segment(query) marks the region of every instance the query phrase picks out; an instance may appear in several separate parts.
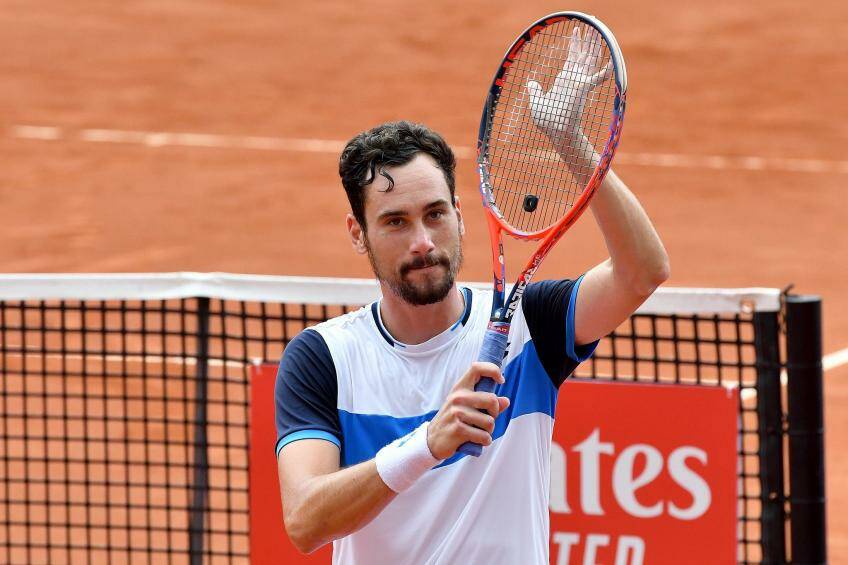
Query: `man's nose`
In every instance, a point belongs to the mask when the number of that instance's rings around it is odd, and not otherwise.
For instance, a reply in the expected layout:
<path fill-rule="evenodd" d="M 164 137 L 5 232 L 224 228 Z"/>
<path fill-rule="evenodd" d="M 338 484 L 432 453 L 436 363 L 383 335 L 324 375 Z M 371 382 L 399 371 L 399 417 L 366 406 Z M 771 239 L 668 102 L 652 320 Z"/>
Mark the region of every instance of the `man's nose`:
<path fill-rule="evenodd" d="M 425 255 L 433 251 L 435 248 L 430 230 L 426 226 L 421 223 L 418 223 L 413 234 L 413 238 L 411 243 L 410 250 L 413 254 L 420 254 Z"/>

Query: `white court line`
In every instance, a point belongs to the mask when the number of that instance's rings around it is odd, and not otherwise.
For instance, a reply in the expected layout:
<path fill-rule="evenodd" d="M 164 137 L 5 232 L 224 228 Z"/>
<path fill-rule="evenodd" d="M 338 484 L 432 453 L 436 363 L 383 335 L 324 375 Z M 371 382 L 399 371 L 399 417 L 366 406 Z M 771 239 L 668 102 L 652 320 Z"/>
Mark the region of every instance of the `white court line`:
<path fill-rule="evenodd" d="M 114 353 L 105 355 L 92 353 L 81 354 L 77 353 L 69 353 L 65 354 L 55 353 L 44 354 L 35 346 L 27 347 L 26 351 L 20 352 L 23 348 L 20 344 L 9 344 L 9 347 L 18 349 L 15 353 L 7 352 L 7 358 L 12 359 L 32 359 L 36 361 L 40 359 L 54 360 L 118 363 L 173 364 L 178 365 L 197 366 L 197 356 L 160 355 L 152 354 L 141 355 L 137 354 L 129 354 L 123 355 Z M 242 368 L 257 364 L 256 360 L 247 363 L 208 356 L 207 363 L 209 367 L 223 367 Z M 125 376 L 116 374 L 104 375 L 110 377 Z"/>
<path fill-rule="evenodd" d="M 185 133 L 131 131 L 100 129 L 84 129 L 79 132 L 79 139 L 88 142 L 140 144 L 152 147 L 177 146 L 188 147 L 229 148 L 281 151 L 293 151 L 339 154 L 346 144 L 341 141 L 251 136 L 231 136 L 208 134 Z"/>
<path fill-rule="evenodd" d="M 189 365 L 195 365 L 197 360 L 195 356 L 166 356 L 149 354 L 144 356 L 138 355 L 105 355 L 88 354 L 84 356 L 71 354 L 64 357 L 68 359 L 83 359 L 117 362 L 122 360 L 138 362 L 183 363 Z M 848 348 L 826 355 L 822 359 L 823 372 L 848 364 Z M 208 361 L 211 366 L 219 366 L 244 367 L 246 364 L 236 361 L 225 361 L 221 359 L 209 357 Z M 631 375 L 618 374 L 618 379 L 629 380 L 640 382 L 650 382 Z M 24 354 L 28 357 L 42 357 L 43 355 L 31 348 Z M 781 380 L 783 386 L 787 385 L 787 377 L 786 370 L 781 370 Z M 612 378 L 612 374 L 600 374 L 604 377 Z M 48 355 L 48 357 L 61 357 L 57 355 Z M 586 377 L 581 374 L 577 377 Z"/>
<path fill-rule="evenodd" d="M 338 140 L 252 136 L 237 136 L 212 134 L 101 129 L 87 129 L 65 133 L 61 128 L 50 126 L 16 125 L 9 128 L 9 136 L 17 139 L 48 140 L 67 139 L 98 143 L 117 143 L 158 147 L 174 146 L 179 147 L 229 148 L 286 152 L 327 153 L 337 155 L 343 148 L 346 142 Z M 848 174 L 848 161 L 750 156 L 695 155 L 655 153 L 617 153 L 615 164 L 664 168 L 760 171 L 781 171 L 786 172 Z M 474 159 L 477 150 L 469 146 L 455 146 L 454 151 L 458 159 Z"/>
<path fill-rule="evenodd" d="M 836 368 L 843 365 L 848 364 L 848 348 L 846 348 L 826 355 L 822 359 L 823 370 L 826 371 Z"/>
<path fill-rule="evenodd" d="M 47 359 L 54 359 L 95 361 L 117 363 L 150 363 L 173 364 L 192 366 L 197 365 L 197 358 L 193 356 L 160 355 L 150 354 L 145 355 L 131 354 L 126 355 L 112 354 L 103 355 L 91 354 L 68 354 L 64 356 L 57 354 L 48 354 Z M 826 355 L 822 358 L 823 372 L 848 363 L 848 348 Z M 239 369 L 244 368 L 247 364 L 232 360 L 226 360 L 214 358 L 208 358 L 207 362 L 210 367 L 230 367 Z M 740 398 L 744 403 L 757 398 L 757 389 L 749 387 L 740 389 Z M 28 347 L 20 357 L 41 359 L 45 356 L 33 347 Z M 619 374 L 618 379 L 624 382 L 654 382 L 650 380 L 643 380 L 631 375 Z M 782 387 L 787 387 L 788 377 L 785 368 L 780 375 L 780 382 Z M 724 386 L 728 388 L 739 388 L 739 382 L 725 381 Z M 254 359 L 250 364 L 256 365 L 263 363 L 258 359 Z M 599 374 L 603 377 L 612 378 L 612 374 Z M 586 378 L 586 375 L 575 375 L 579 378 Z M 111 377 L 117 377 L 123 375 L 103 375 Z M 24 349 L 17 343 L 12 346 Z M 695 384 L 686 382 L 681 384 Z"/>
<path fill-rule="evenodd" d="M 45 126 L 33 126 L 23 125 L 21 126 L 13 126 L 11 129 L 12 133 L 12 137 L 27 139 L 52 140 L 60 139 L 62 136 L 61 128 Z"/>
<path fill-rule="evenodd" d="M 631 153 L 621 153 L 616 155 L 615 160 L 616 164 L 673 168 L 711 169 L 718 170 L 775 171 L 810 173 L 829 173 L 848 174 L 848 161 L 832 161 L 816 159 L 782 158 L 775 158 L 751 156 L 737 156 L 665 154 Z"/>

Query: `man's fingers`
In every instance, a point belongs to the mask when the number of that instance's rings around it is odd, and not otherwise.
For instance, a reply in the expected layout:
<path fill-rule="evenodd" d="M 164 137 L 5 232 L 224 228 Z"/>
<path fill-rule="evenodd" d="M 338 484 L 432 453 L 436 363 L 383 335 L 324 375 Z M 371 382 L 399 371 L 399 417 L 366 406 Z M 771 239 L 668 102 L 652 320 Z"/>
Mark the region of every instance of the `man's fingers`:
<path fill-rule="evenodd" d="M 497 417 L 500 412 L 499 397 L 493 393 L 481 392 L 474 392 L 469 394 L 464 398 L 462 400 L 463 405 L 476 410 L 481 410 L 485 411 L 493 417 Z"/>
<path fill-rule="evenodd" d="M 481 445 L 486 446 L 490 445 L 492 442 L 491 434 L 480 428 L 465 423 L 459 422 L 459 431 L 464 440 Z"/>
<path fill-rule="evenodd" d="M 590 80 L 591 87 L 594 88 L 605 81 L 609 78 L 612 72 L 613 68 L 612 61 L 609 61 L 604 67 L 604 68 L 594 75 Z"/>
<path fill-rule="evenodd" d="M 510 404 L 511 400 L 507 397 L 498 397 L 499 408 L 498 411 L 499 414 L 503 412 Z"/>
<path fill-rule="evenodd" d="M 540 84 L 536 81 L 530 80 L 527 84 L 527 88 L 529 95 L 531 107 L 536 107 L 541 103 L 544 96 L 544 92 Z"/>
<path fill-rule="evenodd" d="M 569 42 L 569 50 L 567 58 L 567 62 L 576 62 L 580 59 L 581 53 L 581 42 L 580 29 L 577 27 L 575 27 L 572 32 L 572 36 Z"/>
<path fill-rule="evenodd" d="M 587 64 L 591 55 L 591 47 L 589 39 L 589 31 L 583 36 L 580 42 L 580 53 L 577 61 L 580 66 L 587 65 Z"/>
<path fill-rule="evenodd" d="M 475 362 L 458 382 L 455 388 L 460 388 L 473 389 L 476 384 L 484 377 L 492 378 L 497 383 L 503 383 L 504 379 L 499 368 L 495 364 L 486 362 Z"/>
<path fill-rule="evenodd" d="M 584 50 L 587 54 L 586 63 L 590 68 L 590 70 L 594 70 L 597 66 L 599 61 L 602 48 L 602 40 L 598 31 L 594 28 L 590 28 L 584 36 Z"/>
<path fill-rule="evenodd" d="M 492 378 L 496 382 L 500 384 L 505 382 L 500 368 L 495 364 L 487 362 L 476 362 L 472 364 L 472 372 L 477 376 L 473 380 L 473 384 L 475 384 L 484 377 Z"/>
<path fill-rule="evenodd" d="M 464 407 L 457 412 L 457 417 L 461 422 L 486 431 L 490 434 L 493 432 L 495 424 L 495 417 L 487 413 L 468 407 Z"/>
<path fill-rule="evenodd" d="M 476 410 L 483 410 L 496 417 L 501 411 L 499 401 L 499 397 L 493 393 L 466 389 L 462 389 L 452 393 L 451 397 L 456 405 Z"/>

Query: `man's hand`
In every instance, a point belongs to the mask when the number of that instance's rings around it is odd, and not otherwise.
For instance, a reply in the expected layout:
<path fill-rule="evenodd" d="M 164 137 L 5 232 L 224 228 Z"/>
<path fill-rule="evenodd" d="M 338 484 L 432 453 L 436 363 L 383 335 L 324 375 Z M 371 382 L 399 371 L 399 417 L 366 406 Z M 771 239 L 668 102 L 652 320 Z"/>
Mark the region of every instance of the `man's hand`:
<path fill-rule="evenodd" d="M 471 442 L 486 446 L 492 443 L 491 433 L 494 429 L 496 417 L 509 406 L 509 398 L 499 397 L 492 393 L 474 392 L 474 387 L 481 377 L 488 377 L 502 384 L 504 379 L 499 369 L 493 363 L 475 362 L 469 369 L 455 384 L 441 408 L 429 425 L 427 442 L 433 457 L 441 460 L 452 456 L 463 442 Z"/>
<path fill-rule="evenodd" d="M 551 141 L 560 152 L 570 145 L 577 148 L 583 148 L 585 143 L 590 148 L 581 127 L 581 120 L 588 94 L 608 78 L 612 70 L 611 62 L 598 71 L 603 42 L 596 29 L 589 29 L 583 38 L 579 28 L 575 28 L 569 43 L 568 55 L 562 71 L 558 74 L 550 91 L 546 93 L 538 82 L 530 80 L 527 85 L 531 114 L 535 124 Z"/>

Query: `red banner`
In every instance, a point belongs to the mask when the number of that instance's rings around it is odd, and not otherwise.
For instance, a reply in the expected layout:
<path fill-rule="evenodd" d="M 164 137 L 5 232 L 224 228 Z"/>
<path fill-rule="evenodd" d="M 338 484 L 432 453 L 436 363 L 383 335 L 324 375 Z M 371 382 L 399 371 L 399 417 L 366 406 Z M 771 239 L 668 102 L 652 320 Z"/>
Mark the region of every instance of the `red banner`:
<path fill-rule="evenodd" d="M 276 442 L 276 432 L 274 416 L 274 390 L 277 366 L 272 365 L 251 366 L 250 376 L 251 382 L 249 476 L 250 549 L 250 561 L 252 565 L 309 564 L 327 564 L 331 562 L 332 546 L 328 544 L 308 556 L 302 555 L 290 541 L 285 532 L 274 447 Z"/>
<path fill-rule="evenodd" d="M 566 381 L 559 393 L 551 466 L 551 562 L 560 565 L 601 563 L 615 565 L 702 563 L 711 565 L 736 562 L 736 458 L 738 435 L 737 390 L 718 387 Z"/>
<path fill-rule="evenodd" d="M 562 565 L 722 564 L 736 562 L 736 458 L 738 435 L 737 390 L 717 387 L 567 381 L 559 392 L 551 462 L 551 564 Z M 273 447 L 275 440 L 273 391 L 276 367 L 266 365 L 252 368 L 250 478 L 250 538 L 252 563 L 330 563 L 331 547 L 327 545 L 308 557 L 299 554 L 285 535 Z"/>

